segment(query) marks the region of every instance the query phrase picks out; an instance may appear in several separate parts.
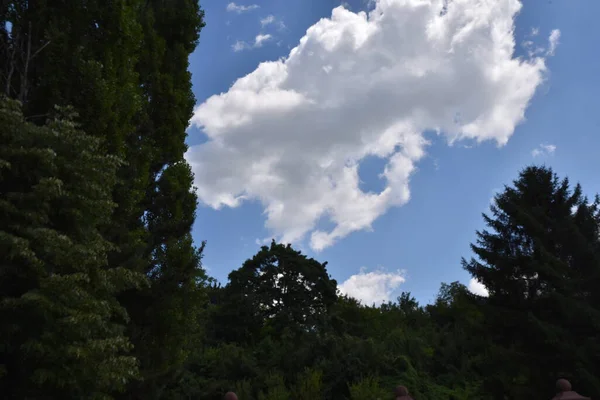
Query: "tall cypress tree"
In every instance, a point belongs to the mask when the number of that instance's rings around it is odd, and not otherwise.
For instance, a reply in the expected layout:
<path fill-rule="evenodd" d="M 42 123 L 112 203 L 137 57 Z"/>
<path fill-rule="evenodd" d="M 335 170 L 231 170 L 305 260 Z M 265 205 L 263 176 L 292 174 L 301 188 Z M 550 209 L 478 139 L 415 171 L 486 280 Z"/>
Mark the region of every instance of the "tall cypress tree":
<path fill-rule="evenodd" d="M 140 19 L 144 38 L 138 68 L 143 101 L 142 110 L 138 117 L 138 135 L 141 139 L 148 177 L 142 204 L 144 214 L 143 221 L 146 231 L 143 271 L 151 281 L 151 289 L 141 293 L 132 292 L 122 298 L 132 318 L 130 329 L 132 339 L 136 347 L 136 355 L 141 362 L 142 381 L 130 386 L 129 397 L 149 399 L 160 397 L 162 391 L 180 372 L 191 350 L 198 346 L 200 335 L 200 310 L 205 299 L 203 286 L 205 275 L 201 267 L 202 246 L 195 248 L 191 234 L 198 199 L 192 189 L 193 177 L 190 167 L 184 160 L 186 131 L 195 102 L 191 87 L 191 75 L 188 69 L 188 57 L 197 45 L 200 30 L 204 26 L 203 14 L 196 0 L 148 0 L 140 10 Z"/>
<path fill-rule="evenodd" d="M 598 330 L 600 322 L 600 311 L 591 300 L 594 295 L 589 284 L 584 280 L 592 278 L 596 284 L 600 265 L 597 204 L 589 205 L 578 184 L 572 190 L 567 179 L 560 180 L 550 168 L 532 166 L 523 170 L 514 184 L 496 197 L 489 216 L 483 215 L 489 230 L 477 232 L 478 240 L 472 248 L 478 259 L 463 260 L 464 268 L 488 288 L 490 294 L 484 306 L 487 325 L 495 353 L 486 378 L 486 389 L 500 399 L 504 396 L 523 398 L 539 395 L 549 383 L 561 376 L 577 378 L 577 386 L 593 393 L 599 391 L 598 370 Z M 586 343 L 586 353 L 574 346 L 575 342 Z"/>

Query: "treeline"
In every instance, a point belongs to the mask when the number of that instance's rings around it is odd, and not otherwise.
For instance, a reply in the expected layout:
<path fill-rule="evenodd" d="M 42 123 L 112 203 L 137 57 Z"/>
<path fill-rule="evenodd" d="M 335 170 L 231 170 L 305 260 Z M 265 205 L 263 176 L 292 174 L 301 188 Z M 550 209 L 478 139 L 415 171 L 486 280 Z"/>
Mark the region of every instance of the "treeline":
<path fill-rule="evenodd" d="M 488 288 L 489 297 L 474 296 L 460 283 L 443 284 L 435 303 L 422 306 L 407 292 L 394 302 L 374 307 L 340 295 L 324 264 L 309 258 L 290 247 L 273 242 L 231 273 L 226 286 L 217 285 L 201 267 L 203 243 L 194 244 L 191 234 L 197 203 L 190 166 L 184 161 L 186 129 L 195 103 L 187 64 L 205 22 L 196 0 L 132 0 L 40 1 L 0 1 L 0 315 L 0 393 L 7 399 L 219 399 L 231 389 L 243 400 L 387 399 L 397 384 L 407 385 L 416 400 L 552 398 L 554 380 L 567 377 L 579 393 L 600 397 L 600 200 L 587 200 L 580 187 L 558 178 L 549 167 L 528 167 L 496 197 L 473 249 L 474 257 L 463 261 L 463 267 Z"/>
<path fill-rule="evenodd" d="M 472 247 L 474 258 L 462 262 L 465 269 L 489 290 L 488 298 L 472 294 L 460 283 L 443 284 L 434 304 L 421 306 L 406 292 L 396 302 L 370 307 L 336 293 L 336 283 L 326 274 L 326 265 L 307 258 L 289 247 L 273 243 L 229 275 L 229 281 L 225 287 L 209 287 L 211 304 L 208 310 L 204 343 L 187 366 L 175 398 L 215 399 L 226 390 L 236 390 L 241 399 L 279 400 L 290 399 L 349 399 L 358 400 L 391 399 L 392 389 L 399 384 L 407 385 L 415 399 L 510 399 L 551 398 L 555 395 L 554 382 L 559 378 L 569 378 L 578 392 L 596 399 L 600 394 L 600 214 L 600 199 L 590 202 L 583 194 L 579 185 L 571 187 L 567 179 L 560 180 L 549 168 L 532 166 L 523 170 L 515 181 L 496 197 L 488 215 L 483 215 L 487 229 L 477 233 L 478 240 Z"/>

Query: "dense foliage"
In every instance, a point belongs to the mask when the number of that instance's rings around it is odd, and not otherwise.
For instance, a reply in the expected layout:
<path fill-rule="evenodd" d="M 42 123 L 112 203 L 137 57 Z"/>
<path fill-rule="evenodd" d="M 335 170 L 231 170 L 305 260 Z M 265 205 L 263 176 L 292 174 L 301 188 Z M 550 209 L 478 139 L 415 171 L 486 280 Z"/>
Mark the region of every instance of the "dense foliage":
<path fill-rule="evenodd" d="M 308 258 L 290 246 L 272 242 L 230 274 L 225 286 L 208 278 L 201 264 L 204 243 L 193 243 L 191 232 L 197 203 L 191 169 L 184 159 L 186 130 L 195 103 L 187 64 L 203 26 L 203 13 L 195 0 L 31 1 L 0 1 L 0 385 L 0 394 L 9 399 L 219 399 L 231 389 L 243 400 L 388 399 L 397 383 L 408 386 L 416 400 L 551 398 L 555 379 L 568 377 L 580 393 L 600 397 L 600 200 L 588 201 L 579 185 L 573 186 L 546 167 L 528 167 L 497 196 L 473 249 L 473 258 L 462 260 L 463 267 L 489 290 L 489 297 L 476 296 L 459 283 L 442 284 L 435 303 L 420 306 L 408 292 L 392 302 L 372 307 L 340 294 L 324 263 Z"/>

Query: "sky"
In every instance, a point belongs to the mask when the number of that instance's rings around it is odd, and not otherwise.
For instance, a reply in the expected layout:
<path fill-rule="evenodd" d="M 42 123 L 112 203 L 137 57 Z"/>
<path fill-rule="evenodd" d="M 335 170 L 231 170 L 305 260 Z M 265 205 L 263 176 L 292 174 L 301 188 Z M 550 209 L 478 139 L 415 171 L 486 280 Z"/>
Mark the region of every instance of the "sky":
<path fill-rule="evenodd" d="M 324 263 L 341 291 L 371 305 L 394 299 L 403 291 L 410 292 L 422 305 L 434 301 L 441 284 L 460 281 L 482 296 L 486 291 L 461 268 L 461 257 L 472 257 L 469 246 L 483 225 L 481 213 L 488 211 L 493 195 L 515 179 L 521 169 L 532 164 L 544 164 L 581 185 L 590 197 L 600 191 L 596 171 L 600 171 L 600 116 L 597 95 L 600 91 L 600 25 L 596 23 L 600 2 L 593 0 L 309 0 L 203 0 L 206 24 L 197 47 L 189 62 L 197 104 L 188 131 L 187 159 L 194 171 L 199 203 L 193 234 L 195 242 L 207 241 L 203 262 L 210 275 L 226 285 L 228 275 L 273 238 L 289 244 Z"/>

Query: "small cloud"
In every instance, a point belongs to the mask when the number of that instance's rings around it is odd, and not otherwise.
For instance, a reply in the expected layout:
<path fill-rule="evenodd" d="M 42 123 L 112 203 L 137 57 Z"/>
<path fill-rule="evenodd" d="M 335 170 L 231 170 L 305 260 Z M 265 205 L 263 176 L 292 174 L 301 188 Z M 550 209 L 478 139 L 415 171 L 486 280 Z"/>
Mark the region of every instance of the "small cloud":
<path fill-rule="evenodd" d="M 553 56 L 557 47 L 559 43 L 560 35 L 561 35 L 560 30 L 556 29 L 552 30 L 548 40 L 549 43 L 547 48 L 540 46 L 535 43 L 533 39 L 539 34 L 539 28 L 533 28 L 530 34 L 526 35 L 529 39 L 523 41 L 521 45 L 527 52 L 530 58 L 542 55 L 549 56 Z"/>
<path fill-rule="evenodd" d="M 379 304 L 389 301 L 394 291 L 406 280 L 403 271 L 390 272 L 386 272 L 382 270 L 367 272 L 365 268 L 361 268 L 359 273 L 351 276 L 338 287 L 341 293 L 354 298 L 366 305 Z"/>
<path fill-rule="evenodd" d="M 237 52 L 253 48 L 258 48 L 262 46 L 268 40 L 272 39 L 272 35 L 268 34 L 260 34 L 256 36 L 253 45 L 243 41 L 236 41 L 232 46 L 232 51 Z"/>
<path fill-rule="evenodd" d="M 533 149 L 531 153 L 533 157 L 543 156 L 547 155 L 551 155 L 555 153 L 556 149 L 556 145 L 548 144 L 540 144 L 537 148 Z"/>
<path fill-rule="evenodd" d="M 260 20 L 260 22 L 263 27 L 267 25 L 271 24 L 275 22 L 275 17 L 272 15 L 268 15 L 268 16 Z"/>
<path fill-rule="evenodd" d="M 475 278 L 471 278 L 468 285 L 468 289 L 471 293 L 484 297 L 488 297 L 489 293 L 486 287 L 480 282 Z"/>
<path fill-rule="evenodd" d="M 247 43 L 242 41 L 237 40 L 232 46 L 232 48 L 234 52 L 238 52 L 246 49 L 249 47 Z"/>
<path fill-rule="evenodd" d="M 280 30 L 282 30 L 286 28 L 286 27 L 285 23 L 281 20 L 277 19 L 274 15 L 269 15 L 266 17 L 261 19 L 260 21 L 261 25 L 263 28 L 267 26 L 272 24 L 276 26 Z"/>
<path fill-rule="evenodd" d="M 271 39 L 272 37 L 272 35 L 268 34 L 260 34 L 255 37 L 254 47 L 260 47 L 264 44 L 263 43 Z"/>
<path fill-rule="evenodd" d="M 255 244 L 259 246 L 263 246 L 268 245 L 276 238 L 271 237 L 267 237 L 262 239 L 258 238 L 255 239 Z"/>
<path fill-rule="evenodd" d="M 546 54 L 549 56 L 553 56 L 557 47 L 558 46 L 561 34 L 560 30 L 556 29 L 554 29 L 553 31 L 552 29 L 549 39 L 549 46 L 548 50 Z"/>
<path fill-rule="evenodd" d="M 527 52 L 529 57 L 532 58 L 539 55 L 544 53 L 547 50 L 542 47 L 536 46 L 535 43 L 531 40 L 526 40 L 522 42 L 522 46 Z"/>
<path fill-rule="evenodd" d="M 226 10 L 229 12 L 234 12 L 239 14 L 259 8 L 259 6 L 255 4 L 250 5 L 246 6 L 242 5 L 239 5 L 233 2 L 232 2 L 227 5 Z"/>

